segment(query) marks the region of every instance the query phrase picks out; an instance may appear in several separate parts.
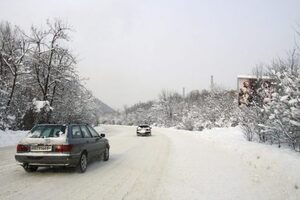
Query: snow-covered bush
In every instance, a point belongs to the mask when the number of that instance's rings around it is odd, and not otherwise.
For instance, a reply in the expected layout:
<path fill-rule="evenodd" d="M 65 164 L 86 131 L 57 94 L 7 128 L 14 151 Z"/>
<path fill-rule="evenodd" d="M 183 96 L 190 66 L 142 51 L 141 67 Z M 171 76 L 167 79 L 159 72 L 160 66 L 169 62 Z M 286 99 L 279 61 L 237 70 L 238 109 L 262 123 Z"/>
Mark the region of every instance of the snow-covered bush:
<path fill-rule="evenodd" d="M 187 116 L 184 116 L 182 119 L 182 121 L 177 128 L 186 130 L 190 130 L 190 131 L 194 130 L 195 127 L 193 119 Z"/>
<path fill-rule="evenodd" d="M 254 140 L 254 139 L 259 137 L 260 141 L 265 141 L 265 136 L 260 125 L 265 123 L 264 121 L 264 117 L 263 110 L 258 106 L 253 105 L 253 106 L 248 107 L 243 105 L 239 108 L 240 112 L 238 116 L 239 116 L 239 123 L 242 129 L 247 140 L 250 141 Z"/>
<path fill-rule="evenodd" d="M 255 102 L 252 106 L 239 108 L 241 111 L 239 117 L 241 126 L 248 140 L 256 138 L 261 142 L 267 142 L 273 144 L 278 144 L 279 147 L 284 144 L 291 146 L 295 150 L 300 151 L 300 73 L 299 69 L 300 63 L 296 50 L 290 58 L 285 60 L 279 60 L 273 63 L 269 70 L 268 74 L 271 79 L 271 85 L 266 88 L 262 84 L 257 91 L 257 98 Z"/>
<path fill-rule="evenodd" d="M 273 80 L 273 84 L 272 99 L 264 106 L 264 110 L 268 117 L 267 123 L 263 127 L 265 132 L 269 133 L 269 137 L 268 139 L 279 144 L 286 143 L 296 149 L 300 150 L 300 80 L 299 61 L 298 57 L 294 57 L 285 61 L 280 60 L 273 64 L 270 75 Z"/>

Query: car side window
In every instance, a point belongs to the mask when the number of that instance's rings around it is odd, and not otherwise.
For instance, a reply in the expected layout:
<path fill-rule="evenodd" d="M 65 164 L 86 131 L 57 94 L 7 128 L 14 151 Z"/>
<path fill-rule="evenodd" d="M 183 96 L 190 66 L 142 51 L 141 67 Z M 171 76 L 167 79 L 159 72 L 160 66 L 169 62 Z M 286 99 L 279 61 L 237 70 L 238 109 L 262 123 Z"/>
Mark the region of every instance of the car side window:
<path fill-rule="evenodd" d="M 82 138 L 82 136 L 81 131 L 79 126 L 72 126 L 72 138 Z"/>
<path fill-rule="evenodd" d="M 80 126 L 81 128 L 81 130 L 84 138 L 91 138 L 92 137 L 89 131 L 86 126 L 82 125 Z"/>
<path fill-rule="evenodd" d="M 88 126 L 87 126 L 89 130 L 93 137 L 99 137 L 99 135 L 92 127 Z"/>

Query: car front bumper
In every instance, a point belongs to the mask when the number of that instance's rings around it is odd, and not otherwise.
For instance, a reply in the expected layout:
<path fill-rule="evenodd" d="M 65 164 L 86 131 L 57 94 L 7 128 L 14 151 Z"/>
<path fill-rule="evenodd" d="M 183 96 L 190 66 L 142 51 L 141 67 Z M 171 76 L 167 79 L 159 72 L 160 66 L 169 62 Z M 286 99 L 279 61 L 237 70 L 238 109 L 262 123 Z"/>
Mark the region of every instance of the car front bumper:
<path fill-rule="evenodd" d="M 78 165 L 80 157 L 80 153 L 79 155 L 67 154 L 61 154 L 51 153 L 47 154 L 35 153 L 28 152 L 30 153 L 16 153 L 15 156 L 16 161 L 17 161 L 23 164 L 27 164 L 37 166 L 67 166 L 74 167 Z"/>
<path fill-rule="evenodd" d="M 138 136 L 139 135 L 144 135 L 142 136 L 149 135 L 151 134 L 151 131 L 141 132 L 137 131 Z"/>

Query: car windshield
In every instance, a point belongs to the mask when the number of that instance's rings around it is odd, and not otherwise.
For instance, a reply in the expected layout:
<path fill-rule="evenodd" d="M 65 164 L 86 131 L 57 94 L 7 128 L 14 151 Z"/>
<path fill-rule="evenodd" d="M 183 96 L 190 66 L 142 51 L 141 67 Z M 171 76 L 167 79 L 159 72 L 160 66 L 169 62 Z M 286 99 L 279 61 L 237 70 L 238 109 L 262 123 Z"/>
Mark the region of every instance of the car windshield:
<path fill-rule="evenodd" d="M 50 125 L 41 126 L 37 126 L 33 128 L 28 136 L 28 137 L 33 138 L 45 138 L 56 137 L 60 137 L 65 134 L 65 131 L 66 127 L 62 125 L 54 125 L 56 126 Z"/>
<path fill-rule="evenodd" d="M 149 126 L 147 125 L 141 125 L 138 127 L 143 128 L 149 128 Z"/>

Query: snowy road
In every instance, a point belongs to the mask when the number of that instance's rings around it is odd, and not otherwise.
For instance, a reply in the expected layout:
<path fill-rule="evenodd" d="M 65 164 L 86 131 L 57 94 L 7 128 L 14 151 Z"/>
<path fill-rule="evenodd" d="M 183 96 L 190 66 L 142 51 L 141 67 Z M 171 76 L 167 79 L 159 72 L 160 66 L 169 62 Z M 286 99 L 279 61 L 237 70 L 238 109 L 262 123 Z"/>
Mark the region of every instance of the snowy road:
<path fill-rule="evenodd" d="M 261 158 L 268 154 L 247 154 L 233 145 L 222 144 L 220 140 L 212 140 L 200 137 L 193 133 L 167 129 L 153 128 L 153 137 L 136 137 L 134 127 L 106 126 L 107 136 L 111 145 L 111 157 L 108 162 L 96 161 L 89 165 L 86 173 L 82 174 L 66 169 L 57 169 L 41 168 L 35 173 L 26 173 L 14 160 L 15 147 L 6 147 L 0 148 L 0 199 L 26 200 L 49 199 L 70 199 L 74 200 L 91 199 L 109 199 L 113 200 L 130 199 L 159 199 L 166 200 L 171 199 L 236 200 L 246 199 L 267 200 L 300 199 L 300 193 L 298 176 L 292 176 L 293 173 L 300 173 L 300 163 L 293 160 L 294 166 L 288 169 L 282 169 L 283 166 L 270 158 Z M 265 151 L 268 152 L 268 146 Z"/>

